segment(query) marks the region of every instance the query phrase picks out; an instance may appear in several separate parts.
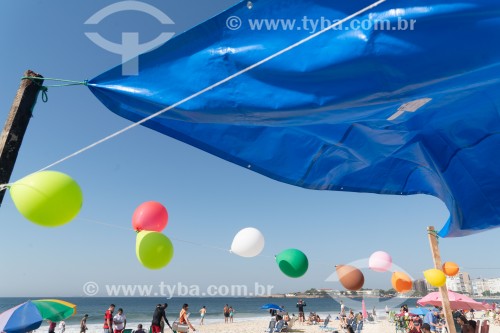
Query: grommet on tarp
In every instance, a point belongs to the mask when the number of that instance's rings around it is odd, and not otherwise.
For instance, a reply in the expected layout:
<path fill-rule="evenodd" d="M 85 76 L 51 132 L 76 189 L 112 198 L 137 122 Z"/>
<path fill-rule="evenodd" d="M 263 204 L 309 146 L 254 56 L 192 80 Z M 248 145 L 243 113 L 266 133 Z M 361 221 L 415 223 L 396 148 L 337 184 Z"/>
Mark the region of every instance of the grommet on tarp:
<path fill-rule="evenodd" d="M 252 9 L 253 7 L 253 2 L 252 1 L 248 1 L 247 3 L 247 7 L 248 9 Z"/>

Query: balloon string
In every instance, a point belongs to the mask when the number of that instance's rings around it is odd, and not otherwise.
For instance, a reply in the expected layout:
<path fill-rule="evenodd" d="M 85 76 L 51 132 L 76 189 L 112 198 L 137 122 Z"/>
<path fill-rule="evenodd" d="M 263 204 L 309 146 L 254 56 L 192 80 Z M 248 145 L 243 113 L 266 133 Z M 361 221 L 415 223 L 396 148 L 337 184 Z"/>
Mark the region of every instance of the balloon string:
<path fill-rule="evenodd" d="M 175 241 L 182 242 L 189 244 L 207 248 L 214 249 L 226 252 L 231 252 L 231 251 L 225 248 L 218 247 L 216 246 L 208 245 L 197 243 L 190 241 L 180 239 L 172 237 L 169 238 Z"/>
<path fill-rule="evenodd" d="M 124 230 L 131 231 L 135 232 L 135 230 L 131 228 L 117 225 L 113 224 L 106 223 L 104 222 L 91 219 L 78 217 L 77 219 L 80 220 L 87 222 L 89 222 L 106 226 Z"/>
<path fill-rule="evenodd" d="M 175 241 L 193 245 L 197 246 L 231 253 L 229 249 L 216 246 L 198 243 L 186 240 L 180 239 L 176 237 L 169 237 L 170 239 Z M 121 226 L 91 219 L 80 217 L 76 219 L 97 224 L 109 227 L 130 231 L 135 232 L 133 228 Z M 325 262 L 321 261 L 309 260 L 309 262 L 313 262 L 318 264 L 327 265 L 332 265 L 331 262 Z M 275 260 L 275 256 L 265 255 L 261 254 L 254 257 L 259 257 L 271 259 Z"/>
<path fill-rule="evenodd" d="M 171 105 L 132 124 L 97 141 L 65 157 L 64 157 L 41 169 L 38 171 L 43 171 L 61 163 L 86 151 L 119 135 L 167 112 L 183 104 L 236 78 L 255 68 L 260 66 L 278 57 L 283 54 L 288 52 L 309 41 L 325 33 L 330 30 L 332 30 L 346 22 L 351 20 L 376 7 L 387 0 L 379 0 L 377 1 L 350 15 L 349 15 L 342 19 L 307 37 L 302 39 L 295 43 L 274 53 L 267 57 L 231 75 L 195 93 Z M 82 82 L 74 81 L 80 83 L 78 84 L 92 85 L 85 81 Z"/>
<path fill-rule="evenodd" d="M 133 228 L 115 225 L 116 224 L 111 224 L 100 221 L 95 220 L 86 218 L 80 218 L 80 217 L 77 219 L 87 222 L 89 222 L 119 229 L 135 232 Z M 181 239 L 172 237 L 169 237 L 170 239 L 175 241 L 182 242 L 202 247 L 214 249 L 226 252 L 230 252 L 228 249 L 215 246 L 208 245 L 196 243 L 194 242 Z"/>

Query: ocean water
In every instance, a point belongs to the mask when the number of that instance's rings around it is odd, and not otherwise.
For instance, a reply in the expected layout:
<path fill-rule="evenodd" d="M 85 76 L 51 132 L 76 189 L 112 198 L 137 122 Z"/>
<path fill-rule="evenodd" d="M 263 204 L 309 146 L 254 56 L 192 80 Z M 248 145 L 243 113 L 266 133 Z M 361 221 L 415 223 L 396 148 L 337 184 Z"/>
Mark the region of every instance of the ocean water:
<path fill-rule="evenodd" d="M 111 303 L 115 304 L 117 309 L 122 307 L 127 318 L 127 328 L 136 328 L 138 323 L 142 323 L 145 328 L 149 328 L 154 310 L 158 303 L 168 303 L 167 317 L 171 323 L 177 319 L 183 303 L 189 303 L 190 321 L 197 326 L 200 317 L 199 310 L 203 306 L 207 307 L 206 323 L 223 322 L 223 308 L 226 303 L 235 309 L 234 322 L 261 319 L 267 319 L 271 316 L 268 311 L 259 309 L 263 304 L 272 303 L 282 306 L 291 314 L 297 313 L 296 305 L 298 298 L 224 298 L 220 297 L 206 298 L 191 298 L 187 297 L 170 299 L 149 297 L 117 297 L 113 298 L 105 297 L 68 297 L 62 299 L 77 305 L 77 314 L 66 320 L 66 333 L 79 332 L 79 323 L 84 314 L 90 315 L 87 321 L 89 329 L 87 333 L 102 332 L 102 325 L 104 321 L 104 314 Z M 356 313 L 361 311 L 362 298 L 325 298 L 303 299 L 306 303 L 305 312 L 316 312 L 323 318 L 329 314 L 335 317 L 340 311 L 340 303 L 341 299 L 348 309 L 353 309 Z M 365 298 L 366 310 L 371 314 L 374 309 L 378 319 L 386 318 L 385 306 L 392 310 L 398 310 L 402 304 L 406 304 L 410 307 L 415 307 L 417 299 L 391 298 Z M 0 298 L 0 313 L 28 300 L 25 298 Z M 48 332 L 48 324 L 44 323 L 36 332 Z"/>

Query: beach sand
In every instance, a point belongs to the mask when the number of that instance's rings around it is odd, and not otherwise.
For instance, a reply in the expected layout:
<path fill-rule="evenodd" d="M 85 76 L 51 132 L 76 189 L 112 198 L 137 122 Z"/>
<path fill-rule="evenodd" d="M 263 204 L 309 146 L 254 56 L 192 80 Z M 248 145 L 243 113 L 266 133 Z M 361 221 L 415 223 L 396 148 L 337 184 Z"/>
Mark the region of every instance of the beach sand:
<path fill-rule="evenodd" d="M 254 320 L 252 321 L 247 321 L 235 322 L 231 324 L 217 323 L 213 323 L 206 325 L 195 325 L 198 323 L 193 323 L 198 333 L 264 333 L 268 326 L 269 320 Z M 373 323 L 369 322 L 364 325 L 362 332 L 365 333 L 396 333 L 395 326 L 385 320 Z M 320 325 L 302 325 L 297 323 L 292 329 L 291 332 L 302 333 L 315 333 L 326 332 L 320 328 Z M 340 333 L 345 331 L 340 330 L 338 321 L 333 321 L 327 326 L 332 329 L 338 329 Z M 500 333 L 500 326 L 491 325 L 489 332 L 492 333 Z"/>
<path fill-rule="evenodd" d="M 225 324 L 223 320 L 209 323 L 204 325 L 199 325 L 199 319 L 192 320 L 192 323 L 195 328 L 197 333 L 265 333 L 269 324 L 269 316 L 264 319 L 235 319 L 234 323 Z M 396 333 L 395 326 L 384 319 L 373 322 L 366 322 L 361 333 Z M 301 333 L 316 333 L 327 332 L 318 325 L 308 325 L 297 323 L 292 328 L 290 332 Z M 330 332 L 336 329 L 340 332 L 346 332 L 340 329 L 340 325 L 338 320 L 332 320 L 328 326 Z M 102 325 L 89 325 L 89 329 L 86 333 L 103 333 Z M 79 333 L 79 327 L 71 325 L 66 327 L 65 333 Z M 491 323 L 489 333 L 500 333 L 500 326 L 496 326 Z M 44 325 L 34 332 L 39 333 L 46 333 L 48 327 Z M 127 328 L 137 328 L 137 323 L 132 322 L 127 324 Z M 173 332 L 166 328 L 165 333 L 171 333 Z M 490 318 L 490 323 L 494 322 Z"/>

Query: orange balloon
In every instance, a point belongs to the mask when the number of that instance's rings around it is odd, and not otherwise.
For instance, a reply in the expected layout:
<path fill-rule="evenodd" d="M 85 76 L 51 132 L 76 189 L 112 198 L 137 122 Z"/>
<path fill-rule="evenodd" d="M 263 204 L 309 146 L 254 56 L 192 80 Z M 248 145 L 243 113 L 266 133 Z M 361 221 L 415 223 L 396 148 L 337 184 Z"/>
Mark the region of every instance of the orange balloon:
<path fill-rule="evenodd" d="M 448 276 L 453 276 L 457 275 L 459 271 L 459 267 L 456 263 L 452 262 L 446 262 L 442 265 L 442 269 L 444 273 Z"/>
<path fill-rule="evenodd" d="M 355 267 L 347 265 L 336 265 L 336 271 L 339 278 L 340 283 L 348 290 L 355 291 L 359 290 L 363 287 L 364 283 L 364 275 L 360 270 Z"/>
<path fill-rule="evenodd" d="M 392 275 L 391 279 L 391 283 L 393 287 L 397 292 L 402 293 L 409 291 L 412 289 L 412 281 L 410 277 L 406 274 L 402 272 L 394 272 Z"/>

